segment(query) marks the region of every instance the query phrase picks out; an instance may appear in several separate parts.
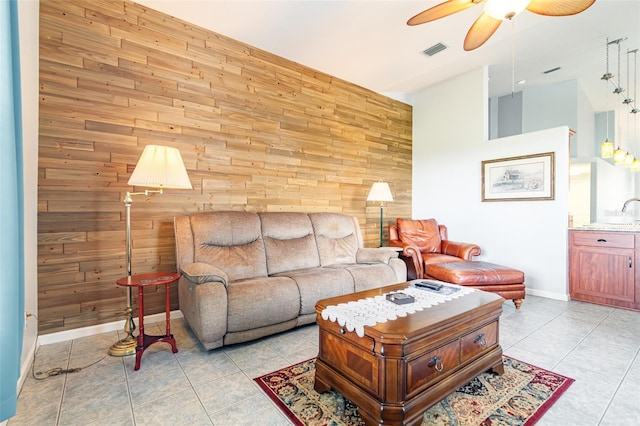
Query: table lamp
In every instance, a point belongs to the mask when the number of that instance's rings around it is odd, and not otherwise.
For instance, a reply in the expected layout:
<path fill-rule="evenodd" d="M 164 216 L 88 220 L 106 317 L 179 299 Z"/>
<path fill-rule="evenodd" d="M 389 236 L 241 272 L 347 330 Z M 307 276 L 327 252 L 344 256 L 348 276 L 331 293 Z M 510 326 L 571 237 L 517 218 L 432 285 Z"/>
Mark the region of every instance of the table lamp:
<path fill-rule="evenodd" d="M 388 183 L 380 181 L 373 183 L 367 198 L 367 201 L 376 201 L 380 202 L 380 247 L 382 247 L 383 241 L 383 212 L 384 202 L 392 202 L 393 198 Z"/>
<path fill-rule="evenodd" d="M 131 226 L 130 213 L 133 195 L 148 195 L 152 193 L 162 194 L 165 188 L 174 189 L 191 189 L 192 186 L 180 153 L 178 149 L 171 147 L 155 145 L 147 145 L 144 149 L 128 182 L 129 185 L 144 186 L 159 189 L 140 192 L 131 192 L 127 191 L 124 199 L 125 211 L 125 220 L 126 260 L 127 276 L 132 276 L 131 259 Z M 113 344 L 109 350 L 109 354 L 113 356 L 123 356 L 135 354 L 137 341 L 133 336 L 135 326 L 133 315 L 131 286 L 127 290 L 127 307 L 125 311 L 127 317 L 124 329 L 127 336 L 121 340 Z"/>

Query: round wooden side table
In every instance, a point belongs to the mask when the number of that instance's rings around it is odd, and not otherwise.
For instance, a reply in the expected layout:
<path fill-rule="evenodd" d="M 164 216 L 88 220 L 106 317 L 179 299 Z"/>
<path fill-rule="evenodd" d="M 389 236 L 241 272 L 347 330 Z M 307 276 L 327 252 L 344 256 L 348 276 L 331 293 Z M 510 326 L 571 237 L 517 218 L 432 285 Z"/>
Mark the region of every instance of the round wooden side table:
<path fill-rule="evenodd" d="M 170 344 L 174 354 L 178 352 L 175 340 L 170 331 L 170 300 L 169 285 L 179 279 L 181 274 L 173 272 L 155 272 L 151 273 L 138 274 L 121 278 L 116 281 L 117 285 L 128 287 L 137 287 L 138 292 L 139 333 L 137 338 L 135 370 L 140 369 L 140 363 L 143 352 L 152 344 L 158 342 L 165 342 Z M 165 298 L 166 330 L 165 335 L 156 336 L 154 335 L 148 335 L 144 333 L 144 308 L 143 291 L 144 287 L 161 285 L 165 284 Z"/>

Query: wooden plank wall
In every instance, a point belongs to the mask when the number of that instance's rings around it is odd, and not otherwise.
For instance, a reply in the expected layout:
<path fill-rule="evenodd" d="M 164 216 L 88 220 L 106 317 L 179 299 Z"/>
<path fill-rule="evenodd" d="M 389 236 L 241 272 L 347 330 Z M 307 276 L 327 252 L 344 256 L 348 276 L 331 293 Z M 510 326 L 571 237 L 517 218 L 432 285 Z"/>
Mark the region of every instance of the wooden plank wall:
<path fill-rule="evenodd" d="M 114 285 L 117 278 L 125 275 L 124 193 L 129 190 L 141 191 L 126 184 L 141 152 L 146 144 L 166 144 L 180 149 L 193 185 L 193 190 L 166 190 L 163 195 L 135 196 L 132 207 L 133 273 L 175 270 L 173 216 L 215 210 L 339 212 L 358 216 L 367 246 L 378 246 L 379 206 L 365 201 L 371 184 L 379 179 L 390 183 L 395 200 L 385 208 L 386 222 L 411 215 L 412 143 L 412 107 L 350 83 L 128 1 L 96 0 L 42 0 L 40 4 L 39 245 L 38 261 L 39 327 L 43 334 L 123 319 L 127 291 Z M 145 313 L 163 312 L 162 292 L 145 297 Z M 177 290 L 172 288 L 172 309 L 178 309 Z"/>

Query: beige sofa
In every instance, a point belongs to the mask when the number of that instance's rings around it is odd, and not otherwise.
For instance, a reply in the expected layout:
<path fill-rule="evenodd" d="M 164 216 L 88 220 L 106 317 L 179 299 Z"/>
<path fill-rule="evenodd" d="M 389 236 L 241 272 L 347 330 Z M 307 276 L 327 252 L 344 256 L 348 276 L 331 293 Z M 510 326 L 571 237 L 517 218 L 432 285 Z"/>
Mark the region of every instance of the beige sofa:
<path fill-rule="evenodd" d="M 387 248 L 363 248 L 363 241 L 357 218 L 343 214 L 325 213 L 298 213 L 276 212 L 255 213 L 232 211 L 219 211 L 175 217 L 177 268 L 183 274 L 179 282 L 179 304 L 186 321 L 206 349 L 243 342 L 314 322 L 316 302 L 321 299 L 395 283 L 406 281 L 406 267 L 395 250 Z"/>

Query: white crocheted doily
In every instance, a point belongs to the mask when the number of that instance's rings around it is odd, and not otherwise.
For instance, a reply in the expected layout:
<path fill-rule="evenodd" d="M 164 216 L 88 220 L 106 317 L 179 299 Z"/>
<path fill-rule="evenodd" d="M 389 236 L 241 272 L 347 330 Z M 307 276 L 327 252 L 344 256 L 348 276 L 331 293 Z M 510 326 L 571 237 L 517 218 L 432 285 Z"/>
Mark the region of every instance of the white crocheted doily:
<path fill-rule="evenodd" d="M 372 297 L 325 307 L 321 313 L 323 319 L 338 323 L 349 331 L 355 331 L 358 336 L 364 337 L 364 326 L 371 326 L 411 314 L 474 292 L 474 289 L 450 284 L 445 284 L 440 292 L 422 289 L 410 285 L 405 289 L 397 291 L 414 297 L 415 302 L 406 304 L 397 304 L 385 298 L 390 292 Z"/>

